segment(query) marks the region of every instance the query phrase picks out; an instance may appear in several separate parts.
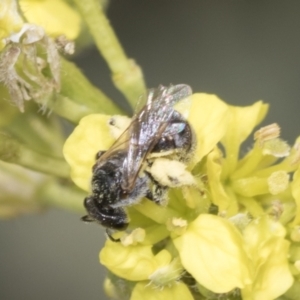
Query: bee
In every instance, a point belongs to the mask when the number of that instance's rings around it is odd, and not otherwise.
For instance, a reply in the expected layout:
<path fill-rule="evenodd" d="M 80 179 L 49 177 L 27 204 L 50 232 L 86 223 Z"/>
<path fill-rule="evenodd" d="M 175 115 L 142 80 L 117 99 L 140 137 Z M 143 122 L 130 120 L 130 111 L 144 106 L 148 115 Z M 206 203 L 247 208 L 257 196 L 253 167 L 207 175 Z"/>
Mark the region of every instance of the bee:
<path fill-rule="evenodd" d="M 139 203 L 144 196 L 158 204 L 165 204 L 168 187 L 157 182 L 147 169 L 157 157 L 166 156 L 178 161 L 186 161 L 192 151 L 194 140 L 193 130 L 183 115 L 174 109 L 175 104 L 191 95 L 192 91 L 188 85 L 181 84 L 173 86 L 160 86 L 156 89 L 150 89 L 146 97 L 146 104 L 136 112 L 129 126 L 107 151 L 99 151 L 96 156 L 96 162 L 93 168 L 93 174 L 91 182 L 92 193 L 84 199 L 84 206 L 88 214 L 81 219 L 86 222 L 97 222 L 106 228 L 107 235 L 111 240 L 116 241 L 112 236 L 112 232 L 126 230 L 129 224 L 129 219 L 126 212 L 126 207 Z M 113 117 L 110 121 L 110 125 L 115 126 Z"/>

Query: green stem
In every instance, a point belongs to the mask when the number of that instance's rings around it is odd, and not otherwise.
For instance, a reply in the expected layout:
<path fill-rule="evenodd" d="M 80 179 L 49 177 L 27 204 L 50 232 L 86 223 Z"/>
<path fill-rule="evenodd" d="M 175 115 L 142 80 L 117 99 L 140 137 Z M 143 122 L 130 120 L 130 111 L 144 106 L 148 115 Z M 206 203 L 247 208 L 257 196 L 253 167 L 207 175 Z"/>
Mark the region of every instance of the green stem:
<path fill-rule="evenodd" d="M 64 143 L 65 139 L 62 132 L 58 119 L 55 115 L 47 116 L 48 117 L 36 113 L 36 107 L 34 107 L 34 110 L 27 109 L 26 113 L 20 115 L 12 120 L 4 129 L 15 137 L 21 142 L 29 146 L 34 150 L 38 152 L 44 153 L 48 153 L 56 157 L 62 157 L 62 147 Z"/>
<path fill-rule="evenodd" d="M 69 211 L 73 211 L 79 213 L 84 213 L 83 200 L 86 196 L 86 193 L 80 190 L 74 186 L 68 186 L 53 180 L 46 184 L 41 190 L 39 194 L 39 198 L 42 203 L 48 205 L 46 206 L 61 208 Z"/>
<path fill-rule="evenodd" d="M 271 175 L 273 173 L 279 171 L 284 171 L 288 173 L 294 172 L 298 167 L 300 165 L 296 164 L 293 164 L 292 161 L 292 157 L 289 157 L 277 164 L 269 167 L 262 170 L 257 171 L 251 174 L 252 176 L 263 177 L 267 177 Z"/>
<path fill-rule="evenodd" d="M 79 104 L 74 102 L 69 98 L 61 95 L 57 95 L 55 99 L 48 102 L 47 106 L 52 110 L 58 115 L 66 119 L 75 124 L 79 123 L 80 119 L 87 115 L 95 113 L 96 111 L 82 104 Z"/>
<path fill-rule="evenodd" d="M 69 166 L 67 164 L 63 159 L 55 158 L 36 152 L 22 145 L 20 146 L 18 159 L 14 162 L 25 167 L 44 173 L 53 175 L 64 178 L 69 178 L 70 174 Z"/>
<path fill-rule="evenodd" d="M 168 207 L 166 207 L 160 206 L 149 200 L 144 199 L 141 204 L 142 205 L 137 205 L 133 207 L 137 211 L 151 219 L 160 224 L 164 224 L 170 219 L 174 217 L 180 217 L 180 214 L 174 210 Z"/>
<path fill-rule="evenodd" d="M 128 68 L 128 59 L 120 43 L 103 10 L 99 1 L 93 0 L 87 0 L 83 1 L 79 0 L 74 1 L 82 15 L 91 33 L 94 38 L 96 45 L 101 53 L 108 64 L 113 73 L 119 73 Z"/>
<path fill-rule="evenodd" d="M 284 226 L 289 223 L 294 219 L 295 215 L 296 208 L 295 205 L 294 201 L 292 201 L 288 203 L 285 203 L 284 208 L 284 210 L 279 220 L 280 220 L 281 224 L 285 225 Z"/>
<path fill-rule="evenodd" d="M 252 197 L 247 197 L 239 196 L 238 199 L 239 203 L 243 205 L 251 215 L 255 218 L 257 218 L 261 216 L 265 213 L 261 205 Z"/>
<path fill-rule="evenodd" d="M 117 107 L 118 106 L 102 92 L 90 83 L 89 81 L 76 66 L 75 64 L 66 60 L 61 57 L 61 86 L 62 86 L 59 99 L 53 104 L 53 109 L 68 119 L 73 121 L 84 115 L 88 114 L 91 112 L 95 113 L 114 114 L 120 114 L 122 113 L 121 109 Z M 62 108 L 62 112 L 58 111 Z M 74 112 L 74 118 L 72 115 Z M 68 112 L 69 108 L 71 111 Z"/>
<path fill-rule="evenodd" d="M 153 245 L 166 238 L 170 235 L 170 233 L 165 226 L 155 224 L 155 225 L 146 228 L 146 238 L 144 242 L 144 244 L 151 245 Z"/>
<path fill-rule="evenodd" d="M 37 152 L 27 147 L 19 142 L 8 135 L 1 133 L 0 136 L 0 159 L 4 161 L 20 165 L 36 171 L 64 178 L 69 178 L 69 174 L 70 172 L 69 167 L 63 159 L 51 157 L 47 155 Z"/>
<path fill-rule="evenodd" d="M 231 183 L 231 185 L 234 191 L 240 195 L 247 197 L 252 197 L 269 193 L 269 188 L 267 178 L 254 176 L 252 177 L 244 178 L 236 180 Z"/>
<path fill-rule="evenodd" d="M 74 0 L 85 21 L 94 39 L 99 51 L 106 61 L 112 73 L 112 78 L 115 85 L 125 96 L 134 108 L 136 101 L 141 94 L 145 93 L 146 89 L 142 72 L 138 65 L 133 60 L 128 59 L 112 28 L 109 23 L 109 21 L 106 17 L 101 6 L 97 0 Z"/>

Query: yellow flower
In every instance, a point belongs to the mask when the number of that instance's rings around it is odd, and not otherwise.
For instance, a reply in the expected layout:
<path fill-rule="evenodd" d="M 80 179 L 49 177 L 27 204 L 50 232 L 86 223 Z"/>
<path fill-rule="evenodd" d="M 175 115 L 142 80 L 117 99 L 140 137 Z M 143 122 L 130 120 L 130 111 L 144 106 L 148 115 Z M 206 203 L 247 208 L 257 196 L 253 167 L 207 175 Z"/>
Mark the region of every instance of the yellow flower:
<path fill-rule="evenodd" d="M 293 277 L 291 273 L 287 262 L 289 247 L 289 242 L 284 239 L 286 231 L 280 223 L 272 220 L 271 220 L 266 216 L 250 223 L 246 228 L 243 234 L 247 251 L 251 261 L 251 265 L 253 269 L 253 275 L 252 273 L 253 282 L 247 286 L 242 291 L 242 295 L 245 300 L 255 299 L 260 300 L 275 299 L 286 292 L 293 282 Z"/>
<path fill-rule="evenodd" d="M 147 280 L 155 271 L 161 267 L 169 264 L 171 260 L 171 255 L 165 250 L 163 250 L 155 256 L 151 251 L 152 245 L 134 245 L 124 246 L 120 243 L 116 243 L 108 240 L 105 246 L 100 253 L 100 262 L 108 268 L 112 272 L 122 278 L 133 281 Z"/>
<path fill-rule="evenodd" d="M 241 145 L 265 116 L 269 106 L 260 101 L 248 107 L 234 107 L 228 105 L 213 95 L 203 94 L 194 94 L 191 98 L 191 106 L 188 120 L 195 132 L 197 143 L 194 150 L 194 156 L 188 164 L 189 176 L 184 185 L 170 190 L 168 203 L 164 208 L 144 198 L 139 204 L 127 208 L 130 219 L 129 230 L 140 227 L 139 234 L 122 234 L 121 243 L 107 242 L 100 254 L 100 260 L 111 272 L 124 280 L 137 281 L 132 290 L 131 299 L 173 299 L 175 294 L 182 295 L 180 299 L 192 299 L 210 294 L 213 300 L 219 294 L 237 294 L 247 300 L 273 299 L 285 293 L 292 286 L 293 278 L 288 266 L 289 243 L 284 225 L 299 226 L 299 172 L 295 172 L 292 185 L 289 174 L 297 169 L 299 164 L 299 148 L 297 143 L 293 148 L 279 138 L 280 128 L 275 124 L 262 128 L 255 133 L 255 142 L 253 147 L 245 156 L 240 157 Z M 108 124 L 109 116 L 101 115 L 91 115 L 82 119 L 64 145 L 64 155 L 71 167 L 71 175 L 74 182 L 84 190 L 90 191 L 91 169 L 95 161 L 95 156 L 98 151 L 108 149 L 121 132 L 112 132 Z M 175 172 L 173 163 L 159 164 L 166 169 L 172 165 L 172 170 L 167 175 Z M 185 284 L 190 276 L 195 280 L 196 286 Z M 158 180 L 166 181 L 168 176 L 160 176 Z M 281 275 L 282 279 L 281 284 L 275 285 Z M 295 268 L 300 264 L 295 258 Z M 178 271 L 174 273 L 174 266 L 178 266 Z M 129 119 L 124 119 L 124 124 L 128 124 Z M 109 284 L 111 292 L 113 283 Z"/>
<path fill-rule="evenodd" d="M 75 184 L 86 191 L 90 190 L 91 171 L 95 161 L 95 156 L 99 150 L 106 150 L 110 147 L 114 140 L 110 132 L 108 123 L 110 116 L 99 114 L 93 114 L 82 118 L 80 122 L 73 132 L 66 141 L 63 151 L 66 160 L 69 164 L 71 168 L 71 177 Z"/>
<path fill-rule="evenodd" d="M 241 234 L 238 231 L 229 221 L 213 215 L 201 214 L 197 219 L 190 224 L 186 232 L 179 237 L 173 240 L 178 251 L 184 267 L 199 283 L 215 293 L 225 293 L 230 291 L 235 288 L 242 288 L 251 282 L 248 257 L 243 245 Z"/>
<path fill-rule="evenodd" d="M 72 8 L 69 4 L 62 0 L 20 0 L 19 3 L 21 9 L 24 15 L 28 22 L 38 25 L 44 28 L 47 34 L 51 36 L 58 36 L 63 34 L 69 39 L 73 40 L 77 37 L 80 31 L 81 19 L 79 13 Z"/>
<path fill-rule="evenodd" d="M 60 35 L 64 35 L 69 39 L 73 40 L 77 38 L 80 32 L 81 20 L 79 13 L 63 0 L 20 0 L 19 5 L 23 14 L 28 22 L 42 27 L 48 35 L 56 37 Z M 10 35 L 19 31 L 25 22 L 18 11 L 16 0 L 2 0 L 0 4 L 0 50 L 2 50 L 6 43 L 4 39 L 9 37 Z"/>
<path fill-rule="evenodd" d="M 158 295 L 158 299 L 175 299 L 173 293 L 179 293 L 177 297 L 185 295 L 184 299 L 193 299 L 186 285 L 179 281 L 182 276 L 183 268 L 179 259 L 172 259 L 170 252 L 164 249 L 154 255 L 152 249 L 152 244 L 146 245 L 139 244 L 133 245 L 128 245 L 107 241 L 104 247 L 100 253 L 100 262 L 108 268 L 110 272 L 118 276 L 117 280 L 113 276 L 112 280 L 107 277 L 105 284 L 106 293 L 118 299 L 124 299 L 124 295 L 119 295 L 119 287 L 120 281 L 124 283 L 129 280 L 133 284 L 136 282 L 130 299 L 141 299 L 139 294 L 143 292 L 143 299 L 153 299 L 154 295 Z M 162 290 L 165 292 L 157 294 L 158 290 Z"/>
<path fill-rule="evenodd" d="M 230 116 L 228 106 L 215 95 L 206 94 L 202 93 L 197 93 L 192 96 L 192 103 L 188 120 L 192 126 L 196 134 L 197 144 L 195 151 L 193 160 L 194 164 L 198 162 L 213 149 L 216 145 L 223 137 L 227 129 L 228 124 Z"/>

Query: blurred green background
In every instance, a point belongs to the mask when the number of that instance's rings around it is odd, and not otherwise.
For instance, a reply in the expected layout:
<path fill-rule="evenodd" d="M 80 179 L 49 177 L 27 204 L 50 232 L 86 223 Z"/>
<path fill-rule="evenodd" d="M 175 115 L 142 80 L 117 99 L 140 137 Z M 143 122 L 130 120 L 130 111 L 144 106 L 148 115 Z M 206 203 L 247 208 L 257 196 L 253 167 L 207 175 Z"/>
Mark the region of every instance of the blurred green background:
<path fill-rule="evenodd" d="M 260 98 L 272 105 L 264 125 L 276 122 L 282 127 L 282 138 L 292 144 L 300 131 L 300 9 L 300 0 L 281 1 L 277 0 L 206 0 L 112 0 L 108 10 L 108 16 L 129 57 L 133 57 L 143 69 L 148 87 L 182 83 L 190 84 L 194 91 L 212 93 L 216 94 L 229 103 L 236 105 L 249 105 Z M 106 272 L 98 263 L 98 253 L 104 242 L 104 232 L 101 227 L 80 222 L 80 216 L 61 211 L 53 210 L 40 215 L 26 216 L 10 221 L 0 221 L 0 300 L 27 299 L 62 299 L 67 300 L 92 299 L 106 299 L 101 287 Z M 112 98 L 119 102 L 123 100 L 122 96 L 112 85 L 107 67 L 95 48 L 89 48 L 75 60 L 89 78 Z"/>

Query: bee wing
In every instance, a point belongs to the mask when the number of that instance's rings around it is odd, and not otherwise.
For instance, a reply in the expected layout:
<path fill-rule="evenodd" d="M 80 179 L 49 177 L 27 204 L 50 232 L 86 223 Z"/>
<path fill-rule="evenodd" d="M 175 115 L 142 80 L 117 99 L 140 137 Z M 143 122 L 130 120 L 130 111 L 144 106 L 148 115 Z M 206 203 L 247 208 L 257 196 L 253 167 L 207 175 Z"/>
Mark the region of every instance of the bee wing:
<path fill-rule="evenodd" d="M 129 135 L 130 127 L 131 127 L 133 123 L 131 122 L 130 124 L 124 131 L 117 139 L 108 150 L 103 153 L 98 159 L 96 162 L 96 164 L 100 165 L 105 161 L 114 153 L 120 150 L 125 150 L 127 151 L 129 143 L 130 137 L 129 139 Z"/>
<path fill-rule="evenodd" d="M 126 191 L 131 191 L 133 188 L 137 177 L 143 163 L 148 153 L 152 151 L 152 150 L 159 140 L 173 114 L 174 110 L 173 105 L 179 101 L 192 94 L 192 90 L 188 85 L 180 84 L 181 85 L 170 86 L 168 87 L 160 86 L 156 89 L 151 89 L 147 96 L 147 103 L 140 111 L 136 113 L 132 122 L 128 129 L 129 138 L 128 153 L 123 164 L 123 173 L 122 188 Z"/>

